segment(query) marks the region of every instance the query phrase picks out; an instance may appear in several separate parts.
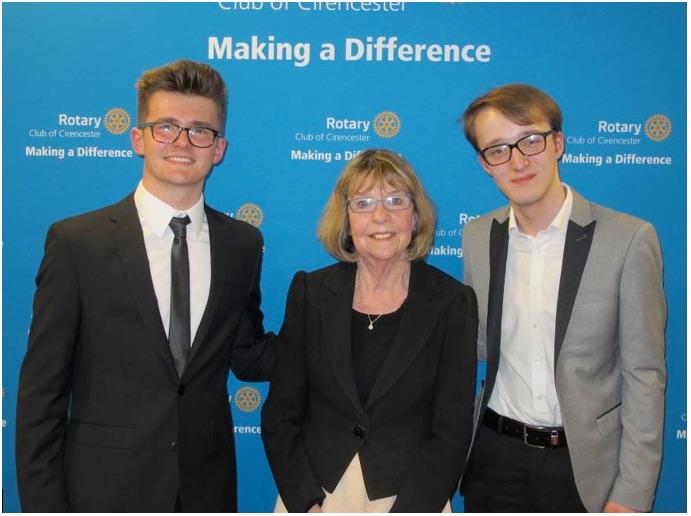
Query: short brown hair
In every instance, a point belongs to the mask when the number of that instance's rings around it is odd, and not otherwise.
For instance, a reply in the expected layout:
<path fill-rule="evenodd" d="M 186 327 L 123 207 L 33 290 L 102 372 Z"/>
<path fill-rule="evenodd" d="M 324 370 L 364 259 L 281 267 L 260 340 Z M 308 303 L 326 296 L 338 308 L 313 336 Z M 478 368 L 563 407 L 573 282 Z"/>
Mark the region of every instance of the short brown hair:
<path fill-rule="evenodd" d="M 228 96 L 226 86 L 220 74 L 209 65 L 189 60 L 180 60 L 144 72 L 136 83 L 136 87 L 138 94 L 138 123 L 143 123 L 147 113 L 149 100 L 157 91 L 164 91 L 199 96 L 211 99 L 216 103 L 220 125 L 218 134 L 223 137 L 226 118 Z"/>
<path fill-rule="evenodd" d="M 326 251 L 341 261 L 352 262 L 358 260 L 351 236 L 346 200 L 352 195 L 377 185 L 382 186 L 386 184 L 405 189 L 413 198 L 415 225 L 410 244 L 406 252 L 408 260 L 415 260 L 423 258 L 428 254 L 433 242 L 436 223 L 435 209 L 411 166 L 399 155 L 391 151 L 383 149 L 369 149 L 360 153 L 348 163 L 341 174 L 325 207 L 318 229 L 318 236 Z"/>
<path fill-rule="evenodd" d="M 535 87 L 524 84 L 508 84 L 493 89 L 472 101 L 466 109 L 462 116 L 463 128 L 466 137 L 475 149 L 479 151 L 476 138 L 476 131 L 474 125 L 477 115 L 486 108 L 493 108 L 513 122 L 519 125 L 527 125 L 546 120 L 554 131 L 562 132 L 562 114 L 558 105 L 549 95 Z"/>

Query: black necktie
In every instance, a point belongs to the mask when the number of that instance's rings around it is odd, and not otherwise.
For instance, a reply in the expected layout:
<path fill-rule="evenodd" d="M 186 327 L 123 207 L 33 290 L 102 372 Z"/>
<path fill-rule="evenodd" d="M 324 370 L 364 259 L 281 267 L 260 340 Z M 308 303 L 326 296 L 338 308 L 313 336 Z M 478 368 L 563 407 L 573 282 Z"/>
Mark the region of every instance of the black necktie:
<path fill-rule="evenodd" d="M 181 378 L 190 348 L 191 333 L 190 324 L 190 276 L 188 252 L 186 237 L 186 227 L 190 222 L 189 215 L 182 218 L 174 216 L 169 224 L 174 234 L 174 238 L 171 250 L 171 287 L 170 310 L 169 341 L 170 348 L 178 374 Z"/>

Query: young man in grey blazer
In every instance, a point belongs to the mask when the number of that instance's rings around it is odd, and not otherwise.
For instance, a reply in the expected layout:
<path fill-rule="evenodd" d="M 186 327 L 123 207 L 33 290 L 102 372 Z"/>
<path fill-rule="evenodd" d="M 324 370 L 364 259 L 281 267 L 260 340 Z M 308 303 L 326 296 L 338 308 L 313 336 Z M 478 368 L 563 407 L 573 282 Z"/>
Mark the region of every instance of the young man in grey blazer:
<path fill-rule="evenodd" d="M 466 512 L 614 512 L 649 511 L 652 507 L 661 461 L 665 381 L 664 338 L 666 315 L 660 246 L 654 228 L 644 221 L 591 203 L 560 181 L 558 163 L 564 151 L 561 110 L 551 97 L 532 86 L 513 84 L 495 88 L 472 102 L 463 114 L 464 133 L 478 153 L 478 161 L 511 203 L 468 224 L 463 237 L 464 281 L 478 293 L 479 316 L 478 358 L 487 361 L 486 377 L 478 402 L 473 444 L 462 483 Z"/>

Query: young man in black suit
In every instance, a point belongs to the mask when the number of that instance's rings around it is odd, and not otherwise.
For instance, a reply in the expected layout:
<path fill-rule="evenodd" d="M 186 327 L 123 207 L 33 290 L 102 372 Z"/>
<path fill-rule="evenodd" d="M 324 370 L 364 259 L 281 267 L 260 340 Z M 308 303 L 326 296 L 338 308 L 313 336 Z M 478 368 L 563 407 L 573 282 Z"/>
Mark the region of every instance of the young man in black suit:
<path fill-rule="evenodd" d="M 24 511 L 91 512 L 231 512 L 237 510 L 233 429 L 226 385 L 229 367 L 241 380 L 266 380 L 273 365 L 273 334 L 264 334 L 260 303 L 261 235 L 254 227 L 230 218 L 204 204 L 203 187 L 211 168 L 222 160 L 227 144 L 224 134 L 227 93 L 222 77 L 209 66 L 185 60 L 144 72 L 137 84 L 139 125 L 130 132 L 133 149 L 143 157 L 143 177 L 135 192 L 117 204 L 54 224 L 49 230 L 38 275 L 28 350 L 21 370 L 17 416 L 16 457 L 21 505 Z"/>

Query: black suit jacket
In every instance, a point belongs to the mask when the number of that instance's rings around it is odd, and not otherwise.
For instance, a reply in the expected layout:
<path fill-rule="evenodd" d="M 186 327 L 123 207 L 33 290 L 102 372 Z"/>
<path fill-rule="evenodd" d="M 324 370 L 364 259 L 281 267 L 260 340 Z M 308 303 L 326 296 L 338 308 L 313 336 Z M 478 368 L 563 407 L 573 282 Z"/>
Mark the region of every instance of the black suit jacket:
<path fill-rule="evenodd" d="M 404 305 L 394 343 L 365 405 L 359 401 L 351 361 L 350 329 L 356 265 L 342 263 L 311 273 L 297 272 L 290 288 L 284 322 L 277 345 L 277 364 L 262 415 L 262 436 L 281 497 L 289 511 L 304 511 L 310 501 L 323 496 L 322 487 L 332 492 L 354 455 L 358 452 L 369 499 L 398 495 L 392 511 L 417 512 L 439 512 L 453 493 L 463 466 L 471 437 L 476 365 L 477 306 L 473 291 L 437 269 L 422 262 L 412 262 L 409 295 Z"/>
<path fill-rule="evenodd" d="M 262 251 L 262 238 L 257 229 L 205 207 L 210 236 L 211 280 L 209 298 L 182 377 L 178 377 L 168 345 L 153 287 L 141 227 L 132 194 L 118 204 L 54 224 L 48 232 L 43 259 L 36 280 L 37 287 L 28 350 L 21 369 L 17 415 L 16 457 L 21 505 L 24 511 L 135 512 L 172 512 L 179 489 L 183 510 L 199 512 L 236 511 L 236 480 L 232 422 L 226 386 L 229 367 L 242 380 L 267 379 L 274 360 L 271 335 L 263 332 L 259 285 Z"/>

